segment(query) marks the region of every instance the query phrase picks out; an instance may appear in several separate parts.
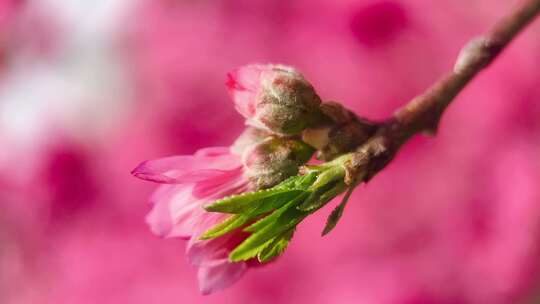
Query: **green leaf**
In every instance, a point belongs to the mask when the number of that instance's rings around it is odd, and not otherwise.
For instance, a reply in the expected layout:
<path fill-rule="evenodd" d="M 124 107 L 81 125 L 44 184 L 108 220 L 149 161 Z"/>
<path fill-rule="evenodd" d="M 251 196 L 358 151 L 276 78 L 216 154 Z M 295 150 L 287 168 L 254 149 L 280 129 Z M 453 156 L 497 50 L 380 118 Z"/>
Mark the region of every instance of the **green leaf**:
<path fill-rule="evenodd" d="M 309 192 L 303 192 L 295 198 L 284 205 L 269 215 L 257 221 L 244 229 L 244 231 L 253 233 L 256 232 L 264 227 L 269 225 L 276 221 L 282 214 L 290 208 L 293 207 L 302 201 L 308 196 L 309 196 Z"/>
<path fill-rule="evenodd" d="M 295 199 L 302 194 L 306 192 L 302 190 L 289 190 L 287 191 L 270 196 L 263 199 L 258 202 L 256 207 L 250 210 L 246 211 L 245 215 L 246 214 L 252 217 L 255 217 L 262 214 L 281 208 L 282 206 Z"/>
<path fill-rule="evenodd" d="M 264 213 L 277 208 L 307 189 L 315 180 L 317 174 L 308 174 L 301 176 L 294 176 L 289 178 L 275 187 L 270 189 L 255 191 L 227 197 L 216 201 L 211 204 L 204 207 L 208 212 L 216 212 L 236 214 L 253 212 L 257 208 L 264 202 L 264 207 L 260 209 L 259 214 Z"/>
<path fill-rule="evenodd" d="M 242 213 L 233 215 L 222 222 L 216 225 L 204 233 L 200 239 L 211 239 L 221 236 L 238 228 L 247 223 L 256 219 L 261 215 L 279 209 L 284 205 L 296 199 L 306 192 L 297 188 L 307 188 L 316 179 L 315 175 L 305 176 L 294 176 L 288 179 L 276 187 L 270 190 L 260 191 L 228 198 L 221 200 L 206 208 L 207 209 L 217 210 L 217 209 L 238 212 L 242 210 Z M 233 207 L 228 204 L 238 204 Z M 215 207 L 217 203 L 219 207 Z"/>
<path fill-rule="evenodd" d="M 316 172 L 312 172 L 302 176 L 299 176 L 295 181 L 294 185 L 294 189 L 299 189 L 306 190 L 314 183 L 317 178 L 317 174 Z"/>
<path fill-rule="evenodd" d="M 259 252 L 257 256 L 259 262 L 264 263 L 269 262 L 283 253 L 287 247 L 293 236 L 295 229 L 293 228 L 280 235 L 280 236 L 273 239 L 272 242 Z"/>
<path fill-rule="evenodd" d="M 327 221 L 322 233 L 322 237 L 323 236 L 327 234 L 334 229 L 342 215 L 345 207 L 354 189 L 354 185 L 348 189 L 348 190 L 340 204 L 335 208 L 327 219 Z"/>
<path fill-rule="evenodd" d="M 262 214 L 278 209 L 285 204 L 294 199 L 303 193 L 303 191 L 297 190 L 291 190 L 291 191 L 271 196 L 261 200 L 257 206 L 248 211 L 244 214 L 234 214 L 222 222 L 212 227 L 201 236 L 201 239 L 210 239 L 218 237 L 230 232 L 255 219 Z"/>
<path fill-rule="evenodd" d="M 322 207 L 331 200 L 343 192 L 345 185 L 342 181 L 338 181 L 331 184 L 328 184 L 314 192 L 312 192 L 308 198 L 301 204 L 297 208 L 300 210 L 308 212 L 314 212 Z"/>
<path fill-rule="evenodd" d="M 316 172 L 312 172 L 307 174 L 303 175 L 292 176 L 274 187 L 273 189 L 290 189 L 305 190 L 315 181 L 317 177 L 317 173 Z"/>
<path fill-rule="evenodd" d="M 254 204 L 255 203 L 271 196 L 286 193 L 295 190 L 285 189 L 277 189 L 274 188 L 266 190 L 262 190 L 254 192 L 243 193 L 238 195 L 230 196 L 216 201 L 210 205 L 204 206 L 205 210 L 212 212 L 230 213 L 235 214 L 240 213 L 244 213 L 251 210 L 255 207 Z"/>
<path fill-rule="evenodd" d="M 314 191 L 316 192 L 311 192 L 304 202 L 297 207 L 299 210 L 306 211 L 306 212 L 313 211 L 321 207 L 323 205 L 322 204 L 319 199 L 321 195 L 319 191 Z"/>
<path fill-rule="evenodd" d="M 273 243 L 274 239 L 272 238 L 270 239 L 253 245 L 249 247 L 245 246 L 239 250 L 240 246 L 236 248 L 230 253 L 229 258 L 230 262 L 236 262 L 245 261 L 255 257 L 261 252 L 268 246 Z"/>
<path fill-rule="evenodd" d="M 247 260 L 256 256 L 271 243 L 274 238 L 293 228 L 309 214 L 295 209 L 292 201 L 262 220 L 249 227 L 258 226 L 259 229 L 245 240 L 230 253 L 229 258 L 232 262 Z M 261 223 L 265 220 L 269 221 L 262 224 Z M 268 218 L 272 218 L 272 220 L 267 220 Z"/>
<path fill-rule="evenodd" d="M 342 180 L 345 176 L 345 172 L 343 168 L 339 167 L 335 166 L 337 167 L 331 167 L 331 168 L 324 171 L 317 176 L 317 178 L 311 187 L 312 190 L 316 190 L 322 188 L 327 185 L 338 180 Z"/>
<path fill-rule="evenodd" d="M 346 186 L 343 182 L 339 182 L 330 189 L 320 195 L 319 200 L 322 206 L 323 205 L 327 203 L 339 195 L 343 193 L 343 192 L 346 188 Z"/>
<path fill-rule="evenodd" d="M 251 217 L 244 215 L 236 214 L 229 217 L 222 222 L 214 226 L 205 232 L 199 239 L 204 240 L 216 238 L 234 230 L 240 227 L 249 221 Z"/>
<path fill-rule="evenodd" d="M 321 173 L 317 178 L 310 188 L 313 192 L 302 204 L 298 206 L 298 210 L 308 211 L 312 212 L 320 208 L 330 200 L 342 192 L 343 188 L 343 182 L 344 172 L 341 167 L 333 167 Z"/>
<path fill-rule="evenodd" d="M 295 186 L 298 181 L 302 176 L 295 175 L 297 176 L 292 176 L 286 179 L 277 185 L 272 188 L 273 189 L 295 189 Z"/>

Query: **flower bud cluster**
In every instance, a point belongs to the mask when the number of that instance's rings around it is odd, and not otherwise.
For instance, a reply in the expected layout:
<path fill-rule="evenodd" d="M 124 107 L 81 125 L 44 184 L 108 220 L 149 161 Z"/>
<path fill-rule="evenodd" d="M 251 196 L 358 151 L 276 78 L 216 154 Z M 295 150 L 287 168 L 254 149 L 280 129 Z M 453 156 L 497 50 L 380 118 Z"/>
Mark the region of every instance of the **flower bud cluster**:
<path fill-rule="evenodd" d="M 241 152 L 245 173 L 250 182 L 250 186 L 255 190 L 272 187 L 285 179 L 298 173 L 298 168 L 307 162 L 316 150 L 299 139 L 299 134 L 308 127 L 316 126 L 325 119 L 320 108 L 321 100 L 310 83 L 298 72 L 293 68 L 281 65 L 263 65 L 255 64 L 241 67 L 228 74 L 227 87 L 239 113 L 245 117 L 248 127 L 233 146 L 233 150 Z"/>
<path fill-rule="evenodd" d="M 201 240 L 211 240 L 238 232 L 247 237 L 228 253 L 229 262 L 237 263 L 255 261 L 266 263 L 280 256 L 291 240 L 298 224 L 339 195 L 347 191 L 344 199 L 329 217 L 322 234 L 328 233 L 336 226 L 352 190 L 357 183 L 356 178 L 365 172 L 353 172 L 348 165 L 354 159 L 352 151 L 370 138 L 376 130 L 376 125 L 360 118 L 339 104 L 331 102 L 323 103 L 312 86 L 300 73 L 289 67 L 278 65 L 250 65 L 237 69 L 229 74 L 228 88 L 237 109 L 246 119 L 247 128 L 232 146 L 230 151 L 241 156 L 242 176 L 248 183 L 249 192 L 225 197 L 203 207 L 206 211 L 228 214 L 227 219 L 213 226 L 202 235 Z M 317 150 L 318 158 L 327 162 L 320 164 L 307 164 Z M 351 172 L 355 174 L 351 179 Z"/>
<path fill-rule="evenodd" d="M 308 162 L 315 150 L 318 150 L 317 158 L 324 160 L 330 160 L 357 147 L 373 134 L 374 125 L 361 119 L 340 105 L 332 102 L 323 103 L 311 84 L 295 69 L 287 66 L 267 64 L 267 65 L 254 64 L 241 67 L 228 74 L 227 88 L 239 113 L 245 117 L 248 128 L 233 146 L 233 150 L 242 155 L 245 171 L 253 190 L 269 188 L 289 177 L 298 173 L 298 168 Z"/>

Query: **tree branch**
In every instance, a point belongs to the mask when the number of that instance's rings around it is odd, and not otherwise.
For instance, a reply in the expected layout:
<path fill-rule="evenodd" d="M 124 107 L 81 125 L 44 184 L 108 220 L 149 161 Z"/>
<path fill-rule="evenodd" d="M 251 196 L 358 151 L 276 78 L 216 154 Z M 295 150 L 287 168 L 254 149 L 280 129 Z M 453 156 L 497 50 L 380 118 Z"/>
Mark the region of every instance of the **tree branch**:
<path fill-rule="evenodd" d="M 487 34 L 473 39 L 463 47 L 452 70 L 429 88 L 422 94 L 414 98 L 405 106 L 397 111 L 391 119 L 381 124 L 375 135 L 357 149 L 353 154 L 350 161 L 346 163 L 348 183 L 356 182 L 357 176 L 363 172 L 367 172 L 362 181 L 367 181 L 389 163 L 402 145 L 415 134 L 422 132 L 430 134 L 435 134 L 441 117 L 446 108 L 461 91 L 478 73 L 489 65 L 505 48 L 540 12 L 540 0 L 527 0 L 517 9 L 494 26 Z"/>

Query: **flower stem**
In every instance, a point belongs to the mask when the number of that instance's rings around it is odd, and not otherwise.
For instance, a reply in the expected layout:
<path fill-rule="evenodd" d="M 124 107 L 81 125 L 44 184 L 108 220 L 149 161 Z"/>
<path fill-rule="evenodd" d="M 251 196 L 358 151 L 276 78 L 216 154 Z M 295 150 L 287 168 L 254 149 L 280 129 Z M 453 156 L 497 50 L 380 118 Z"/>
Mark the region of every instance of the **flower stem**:
<path fill-rule="evenodd" d="M 357 149 L 347 166 L 347 177 L 346 182 L 352 182 L 356 176 L 364 172 L 363 181 L 367 181 L 386 166 L 392 159 L 402 145 L 413 136 L 419 133 L 435 134 L 441 117 L 447 107 L 462 90 L 478 73 L 489 65 L 508 45 L 540 12 L 540 0 L 526 0 L 521 6 L 500 21 L 488 32 L 484 35 L 473 39 L 463 47 L 452 70 L 435 83 L 423 93 L 414 98 L 406 105 L 397 111 L 394 116 L 385 122 L 380 124 L 376 133 L 366 142 Z"/>
<path fill-rule="evenodd" d="M 442 113 L 456 96 L 482 69 L 486 68 L 517 35 L 520 31 L 536 17 L 540 11 L 540 0 L 528 0 L 524 4 L 494 26 L 492 30 L 483 36 L 472 39 L 461 51 L 453 70 L 433 85 L 424 93 L 416 97 L 396 113 L 394 117 L 403 133 L 409 137 L 421 131 L 435 132 Z"/>

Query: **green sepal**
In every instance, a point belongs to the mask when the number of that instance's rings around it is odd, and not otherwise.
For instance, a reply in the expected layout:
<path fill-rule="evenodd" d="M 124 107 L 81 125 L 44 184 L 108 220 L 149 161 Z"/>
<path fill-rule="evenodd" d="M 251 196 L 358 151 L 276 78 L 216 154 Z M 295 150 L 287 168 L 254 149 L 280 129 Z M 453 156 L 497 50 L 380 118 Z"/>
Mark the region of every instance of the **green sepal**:
<path fill-rule="evenodd" d="M 263 250 L 258 253 L 257 258 L 261 263 L 265 263 L 270 261 L 279 256 L 284 252 L 292 238 L 295 230 L 294 228 L 289 230 L 277 237 L 273 239 L 271 243 L 264 248 Z"/>

